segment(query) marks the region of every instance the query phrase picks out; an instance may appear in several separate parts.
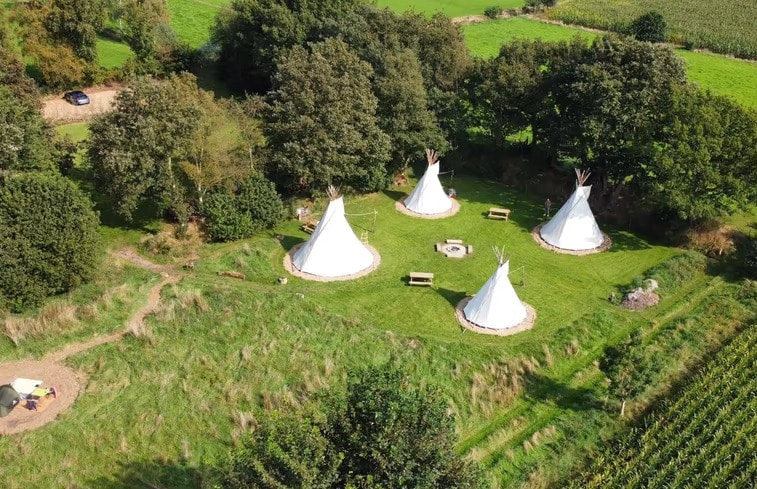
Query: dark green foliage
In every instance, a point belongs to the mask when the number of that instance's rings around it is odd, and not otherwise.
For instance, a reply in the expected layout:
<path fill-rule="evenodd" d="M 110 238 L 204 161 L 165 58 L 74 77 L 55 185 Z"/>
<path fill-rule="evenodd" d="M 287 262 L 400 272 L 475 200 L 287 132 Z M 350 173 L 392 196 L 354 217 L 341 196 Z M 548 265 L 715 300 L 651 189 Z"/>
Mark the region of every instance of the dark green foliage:
<path fill-rule="evenodd" d="M 620 413 L 622 417 L 627 401 L 644 392 L 652 380 L 652 370 L 649 365 L 649 357 L 646 353 L 641 332 L 635 331 L 626 341 L 619 345 L 607 347 L 599 363 L 599 367 L 609 379 L 609 392 L 621 401 Z"/>
<path fill-rule="evenodd" d="M 199 106 L 201 95 L 193 76 L 186 74 L 179 77 L 173 76 L 162 82 L 139 80 L 132 85 L 132 89 L 123 91 L 117 96 L 115 110 L 96 119 L 89 128 L 92 134 L 89 155 L 96 179 L 102 187 L 114 200 L 117 212 L 127 219 L 131 219 L 135 210 L 146 201 L 153 201 L 159 210 L 179 212 L 186 207 L 184 192 L 179 179 L 181 175 L 179 163 L 185 156 L 202 111 Z"/>
<path fill-rule="evenodd" d="M 372 71 L 368 64 L 359 60 L 344 42 L 333 38 L 310 46 L 309 50 L 296 46 L 282 56 L 278 62 L 278 71 L 275 77 L 270 110 L 266 114 L 265 132 L 268 139 L 276 181 L 285 188 L 303 190 L 323 189 L 330 184 L 351 186 L 361 191 L 374 191 L 384 186 L 387 181 L 385 166 L 389 159 L 389 137 L 379 129 L 376 115 L 377 101 L 371 90 L 370 78 Z"/>
<path fill-rule="evenodd" d="M 249 237 L 262 229 L 271 228 L 283 219 L 284 213 L 282 201 L 272 182 L 268 180 L 261 174 L 254 172 L 239 184 L 233 193 L 223 189 L 210 193 L 203 201 L 200 210 L 205 222 L 209 238 L 213 241 L 223 242 L 236 240 Z"/>
<path fill-rule="evenodd" d="M 753 279 L 757 279 L 757 238 L 752 237 L 743 239 L 739 246 L 739 253 L 742 257 L 742 271 L 744 276 Z"/>
<path fill-rule="evenodd" d="M 98 228 L 98 216 L 92 209 L 92 204 L 75 185 L 63 177 L 51 174 L 27 173 L 0 178 L 0 307 L 19 309 L 36 304 L 45 297 L 67 291 L 88 280 L 96 268 L 100 250 Z"/>
<path fill-rule="evenodd" d="M 270 418 L 266 418 L 250 437 L 245 440 L 242 447 L 234 453 L 229 469 L 221 484 L 224 489 L 325 489 L 337 487 L 338 471 L 343 455 L 336 452 L 333 445 L 322 433 L 322 426 L 306 417 L 287 415 L 273 414 Z"/>
<path fill-rule="evenodd" d="M 51 0 L 46 18 L 43 23 L 53 40 L 65 43 L 73 49 L 77 56 L 89 62 L 96 60 L 97 56 L 96 48 L 97 32 L 104 27 L 106 18 L 106 0 Z"/>
<path fill-rule="evenodd" d="M 705 271 L 707 263 L 707 259 L 703 254 L 695 252 L 686 252 L 671 258 L 648 270 L 644 276 L 644 279 L 653 279 L 657 281 L 662 290 L 669 292 L 675 291 L 685 283 L 691 280 L 697 275 Z"/>
<path fill-rule="evenodd" d="M 527 0 L 523 8 L 528 12 L 532 12 L 540 10 L 547 7 L 552 7 L 557 4 L 557 0 Z"/>
<path fill-rule="evenodd" d="M 52 169 L 52 159 L 49 142 L 52 137 L 51 132 L 41 117 L 40 111 L 39 94 L 33 81 L 26 75 L 23 61 L 8 48 L 0 45 L 0 139 L 0 170 L 43 170 Z"/>
<path fill-rule="evenodd" d="M 655 11 L 650 11 L 640 16 L 633 21 L 630 26 L 630 31 L 634 38 L 640 41 L 644 41 L 656 43 L 665 42 L 667 39 L 667 24 L 662 14 Z"/>
<path fill-rule="evenodd" d="M 496 6 L 491 6 L 487 7 L 484 11 L 484 15 L 489 18 L 491 19 L 495 19 L 503 12 L 503 8 L 498 5 L 494 5 Z"/>
<path fill-rule="evenodd" d="M 231 465 L 221 485 L 224 489 L 309 487 L 318 488 L 379 488 L 383 489 L 426 488 L 480 488 L 484 486 L 478 471 L 454 453 L 454 420 L 446 413 L 447 407 L 438 392 L 431 389 L 419 389 L 412 386 L 403 372 L 389 366 L 369 368 L 349 375 L 345 395 L 330 394 L 325 401 L 326 411 L 322 421 L 313 421 L 306 415 L 282 417 L 277 416 L 265 421 L 233 456 Z"/>
<path fill-rule="evenodd" d="M 239 210 L 249 215 L 254 229 L 259 230 L 273 227 L 283 219 L 284 215 L 284 210 L 282 201 L 280 196 L 277 192 L 274 183 L 269 180 L 259 173 L 254 172 L 240 183 L 236 192 L 238 205 L 237 206 Z"/>
<path fill-rule="evenodd" d="M 242 211 L 238 208 L 237 198 L 233 195 L 223 191 L 210 193 L 203 201 L 200 210 L 205 222 L 207 235 L 211 241 L 222 242 L 232 241 L 252 236 L 254 232 L 252 221 L 249 214 Z"/>

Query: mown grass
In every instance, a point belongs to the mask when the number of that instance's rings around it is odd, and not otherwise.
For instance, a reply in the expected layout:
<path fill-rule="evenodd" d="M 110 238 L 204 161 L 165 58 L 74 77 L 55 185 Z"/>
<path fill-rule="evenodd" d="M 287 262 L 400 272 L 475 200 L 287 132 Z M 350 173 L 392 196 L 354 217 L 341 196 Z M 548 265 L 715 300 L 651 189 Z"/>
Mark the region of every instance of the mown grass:
<path fill-rule="evenodd" d="M 232 0 L 168 0 L 167 4 L 170 20 L 170 25 L 180 39 L 195 49 L 209 40 L 211 27 L 214 23 L 218 13 L 230 4 Z"/>
<path fill-rule="evenodd" d="M 613 1 L 601 0 L 573 0 L 569 2 L 558 2 L 557 7 L 548 10 L 548 15 L 552 18 L 579 25 L 621 31 L 636 17 L 651 10 L 659 11 L 666 20 L 671 40 L 679 44 L 689 43 L 696 48 L 707 48 L 720 53 L 733 54 L 742 57 L 757 58 L 757 32 L 753 21 L 757 16 L 757 3 L 751 0 L 737 0 L 717 5 L 716 9 L 711 2 L 700 0 L 682 0 L 674 2 L 662 0 Z"/>
<path fill-rule="evenodd" d="M 440 12 L 450 17 L 454 17 L 472 15 L 482 15 L 487 7 L 496 6 L 506 9 L 510 9 L 523 7 L 524 2 L 520 0 L 503 0 L 499 1 L 485 0 L 442 0 L 438 1 L 432 0 L 378 0 L 376 4 L 380 7 L 387 7 L 398 12 L 411 11 L 421 12 L 430 15 Z"/>
<path fill-rule="evenodd" d="M 554 254 L 535 245 L 529 230 L 541 220 L 541 196 L 529 196 L 494 182 L 459 176 L 443 182 L 456 188 L 463 207 L 457 216 L 437 221 L 414 219 L 395 212 L 394 201 L 410 187 L 362 197 L 346 197 L 348 219 L 359 236 L 366 229 L 369 242 L 381 252 L 382 265 L 369 276 L 347 283 L 318 283 L 290 277 L 287 285 L 278 285 L 285 250 L 308 237 L 291 220 L 273 232 L 243 242 L 200 246 L 194 270 L 182 282 L 163 291 L 160 310 L 148 319 L 144 333 L 73 356 L 67 363 L 88 376 L 87 388 L 74 406 L 55 423 L 33 432 L 0 440 L 0 460 L 8 480 L 23 480 L 25 485 L 46 482 L 57 486 L 132 487 L 139 485 L 193 487 L 226 455 L 228 448 L 268 410 L 307 404 L 321 388 L 341 386 L 347 369 L 387 360 L 405 365 L 417 381 L 440 386 L 458 420 L 460 451 L 480 461 L 501 487 L 516 487 L 533 473 L 552 480 L 569 469 L 614 423 L 613 416 L 600 407 L 602 381 L 593 364 L 605 345 L 671 311 L 710 280 L 702 275 L 679 292 L 664 298 L 659 309 L 638 314 L 618 310 L 606 300 L 608 293 L 678 252 L 606 226 L 616 244 L 610 252 L 584 257 Z M 454 304 L 478 290 L 496 267 L 491 246 L 505 244 L 511 256 L 511 278 L 520 297 L 536 308 L 538 316 L 534 329 L 509 338 L 489 337 L 461 331 L 454 318 Z M 114 284 L 124 280 L 129 303 L 112 310 L 100 306 L 96 322 L 81 320 L 69 336 L 29 336 L 14 347 L 9 339 L 0 339 L 2 358 L 37 355 L 72 341 L 117 330 L 158 276 L 128 266 L 111 274 L 112 260 L 107 260 L 101 274 Z M 460 238 L 475 246 L 473 254 L 459 261 L 446 258 L 434 251 L 434 243 L 447 238 Z M 433 271 L 436 275 L 434 288 L 408 287 L 403 280 L 409 271 Z M 84 306 L 110 287 L 98 282 L 73 293 L 70 302 Z M 140 232 L 112 229 L 105 238 L 111 248 L 138 242 Z M 489 206 L 506 206 L 514 210 L 508 223 L 484 218 Z M 216 275 L 224 269 L 245 273 L 245 281 Z M 355 215 L 377 211 L 376 233 L 369 232 L 374 217 Z M 555 468 L 541 475 L 540 463 Z M 66 451 L 59 450 L 61 440 L 66 440 Z"/>
<path fill-rule="evenodd" d="M 688 78 L 701 87 L 719 95 L 727 96 L 747 107 L 757 107 L 757 63 L 715 54 L 676 49 L 676 53 L 685 60 Z M 524 17 L 511 18 L 467 25 L 462 28 L 469 49 L 474 56 L 485 58 L 496 56 L 501 45 L 518 38 L 533 39 L 542 39 L 548 41 L 562 41 L 570 39 L 577 35 L 586 38 L 588 42 L 596 37 L 598 33 L 577 27 L 551 24 Z"/>
<path fill-rule="evenodd" d="M 109 39 L 101 37 L 97 41 L 96 47 L 100 66 L 106 69 L 113 69 L 122 67 L 125 63 L 133 54 L 130 48 L 126 44 Z"/>
<path fill-rule="evenodd" d="M 462 31 L 469 49 L 474 56 L 485 58 L 495 57 L 498 53 L 500 46 L 516 39 L 541 39 L 545 41 L 566 41 L 578 36 L 586 38 L 588 43 L 596 37 L 596 33 L 575 27 L 569 27 L 546 23 L 523 17 L 515 17 L 511 18 L 489 21 L 462 26 Z"/>
<path fill-rule="evenodd" d="M 55 130 L 59 136 L 67 136 L 74 142 L 79 142 L 89 140 L 89 123 L 73 123 L 56 126 Z"/>

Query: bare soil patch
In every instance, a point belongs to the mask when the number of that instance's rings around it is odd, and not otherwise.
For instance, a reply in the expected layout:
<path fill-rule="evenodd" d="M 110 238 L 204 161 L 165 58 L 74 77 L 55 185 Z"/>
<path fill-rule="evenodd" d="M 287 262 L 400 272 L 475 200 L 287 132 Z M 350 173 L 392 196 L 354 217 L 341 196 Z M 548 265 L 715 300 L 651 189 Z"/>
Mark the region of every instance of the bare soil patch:
<path fill-rule="evenodd" d="M 65 123 L 84 122 L 90 120 L 97 115 L 107 112 L 113 108 L 115 96 L 125 87 L 119 86 L 103 86 L 101 87 L 90 87 L 83 90 L 88 96 L 90 100 L 90 104 L 79 106 L 75 106 L 64 100 L 62 93 L 48 97 L 42 100 L 43 107 L 42 114 L 45 119 L 57 124 Z"/>

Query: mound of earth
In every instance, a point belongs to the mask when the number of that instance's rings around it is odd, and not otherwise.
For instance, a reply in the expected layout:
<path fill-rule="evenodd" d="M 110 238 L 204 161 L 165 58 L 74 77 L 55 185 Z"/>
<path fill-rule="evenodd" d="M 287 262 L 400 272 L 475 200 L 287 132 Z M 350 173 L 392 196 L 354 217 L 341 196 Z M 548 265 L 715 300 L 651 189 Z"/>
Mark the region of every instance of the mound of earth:
<path fill-rule="evenodd" d="M 653 292 L 640 287 L 628 293 L 623 297 L 620 306 L 632 310 L 641 310 L 655 305 L 659 303 L 660 297 Z"/>

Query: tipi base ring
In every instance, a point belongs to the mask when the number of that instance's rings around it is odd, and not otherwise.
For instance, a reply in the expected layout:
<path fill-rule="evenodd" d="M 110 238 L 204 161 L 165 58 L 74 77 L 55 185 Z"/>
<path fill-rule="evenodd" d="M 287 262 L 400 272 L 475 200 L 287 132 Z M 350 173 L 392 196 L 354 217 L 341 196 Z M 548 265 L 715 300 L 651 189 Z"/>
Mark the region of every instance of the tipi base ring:
<path fill-rule="evenodd" d="M 409 209 L 404 205 L 404 201 L 408 197 L 407 195 L 395 202 L 395 209 L 401 213 L 413 217 L 427 219 L 440 219 L 455 215 L 460 211 L 460 204 L 457 199 L 450 199 L 452 206 L 448 211 L 437 214 L 422 214 L 414 212 Z"/>
<path fill-rule="evenodd" d="M 369 245 L 364 245 L 371 253 L 373 257 L 373 261 L 370 266 L 353 274 L 333 277 L 321 276 L 303 272 L 296 268 L 293 264 L 293 255 L 306 243 L 301 243 L 296 245 L 286 253 L 283 264 L 285 269 L 294 276 L 307 280 L 325 282 L 353 280 L 368 275 L 380 266 L 381 258 L 379 252 L 373 247 Z"/>
<path fill-rule="evenodd" d="M 541 236 L 540 231 L 544 224 L 543 222 L 531 230 L 531 234 L 533 238 L 541 247 L 558 253 L 574 255 L 586 255 L 598 253 L 605 251 L 610 248 L 612 244 L 612 240 L 606 233 L 602 232 L 603 242 L 598 247 L 585 250 L 570 250 L 557 247 L 546 242 Z"/>
<path fill-rule="evenodd" d="M 526 318 L 518 324 L 508 328 L 497 329 L 485 328 L 473 323 L 465 318 L 464 309 L 472 297 L 466 297 L 458 303 L 455 310 L 455 314 L 458 321 L 461 326 L 466 329 L 471 330 L 477 333 L 500 336 L 509 336 L 532 328 L 536 318 L 536 312 L 534 308 L 528 304 L 521 301 L 526 310 L 527 314 Z"/>

